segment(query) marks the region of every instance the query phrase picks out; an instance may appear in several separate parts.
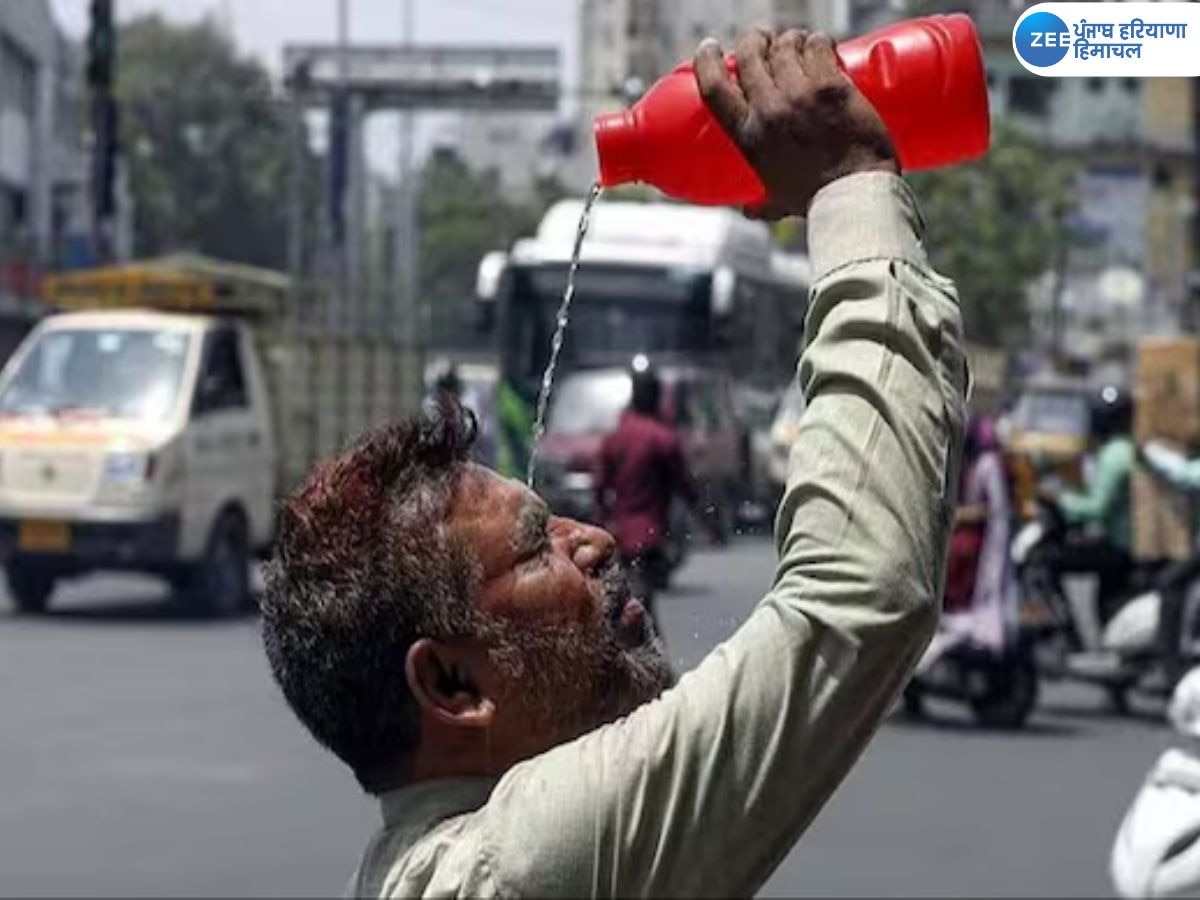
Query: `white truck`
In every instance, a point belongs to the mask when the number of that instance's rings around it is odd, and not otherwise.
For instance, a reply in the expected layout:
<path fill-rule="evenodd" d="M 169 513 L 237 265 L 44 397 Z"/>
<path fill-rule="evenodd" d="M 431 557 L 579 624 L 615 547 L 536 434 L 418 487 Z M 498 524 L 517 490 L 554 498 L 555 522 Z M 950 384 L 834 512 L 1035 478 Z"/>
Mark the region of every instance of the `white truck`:
<path fill-rule="evenodd" d="M 31 332 L 0 373 L 0 550 L 13 603 L 25 614 L 44 611 L 59 580 L 105 569 L 144 572 L 166 577 L 182 599 L 214 613 L 231 612 L 250 600 L 250 562 L 272 545 L 277 497 L 294 488 L 316 459 L 336 451 L 358 433 L 419 404 L 422 369 L 393 343 L 381 339 L 312 333 L 287 325 L 283 310 L 288 281 L 276 273 L 184 256 L 60 277 L 48 283 L 45 293 L 65 311 L 49 315 Z"/>

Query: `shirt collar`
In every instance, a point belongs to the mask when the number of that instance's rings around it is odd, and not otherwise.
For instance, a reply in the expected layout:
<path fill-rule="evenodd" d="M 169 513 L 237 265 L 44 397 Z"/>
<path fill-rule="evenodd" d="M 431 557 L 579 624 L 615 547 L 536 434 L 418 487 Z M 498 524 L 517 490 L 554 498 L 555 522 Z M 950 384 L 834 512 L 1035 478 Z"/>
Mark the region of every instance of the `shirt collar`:
<path fill-rule="evenodd" d="M 424 782 L 386 792 L 379 797 L 384 824 L 389 828 L 418 825 L 423 831 L 440 821 L 481 808 L 487 801 L 498 780 L 494 777 L 470 777 L 441 779 Z"/>

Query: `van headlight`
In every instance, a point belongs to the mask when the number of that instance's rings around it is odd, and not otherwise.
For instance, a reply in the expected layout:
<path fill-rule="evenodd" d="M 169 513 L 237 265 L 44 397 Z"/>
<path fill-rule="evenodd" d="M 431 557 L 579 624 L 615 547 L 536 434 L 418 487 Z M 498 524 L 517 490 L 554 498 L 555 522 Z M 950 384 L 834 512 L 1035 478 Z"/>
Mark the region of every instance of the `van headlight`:
<path fill-rule="evenodd" d="M 153 453 L 139 452 L 111 452 L 106 455 L 102 477 L 105 484 L 126 486 L 141 484 L 150 480 L 154 472 L 155 459 Z"/>

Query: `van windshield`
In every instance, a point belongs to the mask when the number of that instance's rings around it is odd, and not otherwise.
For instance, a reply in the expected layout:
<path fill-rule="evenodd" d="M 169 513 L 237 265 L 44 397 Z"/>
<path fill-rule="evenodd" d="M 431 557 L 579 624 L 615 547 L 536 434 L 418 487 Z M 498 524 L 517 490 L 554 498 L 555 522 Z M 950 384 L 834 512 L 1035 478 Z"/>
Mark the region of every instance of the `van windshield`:
<path fill-rule="evenodd" d="M 0 413 L 93 416 L 159 422 L 172 414 L 178 402 L 191 336 L 181 331 L 140 329 L 58 329 L 41 333 L 0 394 Z"/>

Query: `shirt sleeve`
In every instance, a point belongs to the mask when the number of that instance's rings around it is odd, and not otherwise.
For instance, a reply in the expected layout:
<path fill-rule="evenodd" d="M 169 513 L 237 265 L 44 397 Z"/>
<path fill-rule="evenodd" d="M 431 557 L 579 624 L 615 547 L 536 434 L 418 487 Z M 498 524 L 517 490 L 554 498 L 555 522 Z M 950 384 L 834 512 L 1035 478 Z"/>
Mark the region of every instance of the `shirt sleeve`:
<path fill-rule="evenodd" d="M 1152 442 L 1144 448 L 1144 459 L 1151 472 L 1180 491 L 1200 492 L 1200 458 L 1190 459 L 1161 444 Z"/>
<path fill-rule="evenodd" d="M 776 529 L 779 558 L 772 588 L 741 628 L 671 690 L 626 718 L 512 769 L 497 786 L 485 811 L 484 851 L 500 892 L 506 895 L 680 896 L 746 896 L 754 893 L 796 841 L 862 752 L 930 638 L 936 622 L 960 451 L 966 378 L 957 301 L 951 284 L 930 270 L 920 240 L 920 216 L 908 187 L 896 175 L 864 174 L 843 178 L 820 191 L 809 210 L 809 238 L 814 281 L 798 378 L 807 399 Z"/>
<path fill-rule="evenodd" d="M 1064 491 L 1058 502 L 1065 518 L 1072 524 L 1103 522 L 1127 491 L 1133 451 L 1131 443 L 1124 441 L 1111 441 L 1102 448 L 1096 463 L 1096 470 L 1084 492 Z"/>

